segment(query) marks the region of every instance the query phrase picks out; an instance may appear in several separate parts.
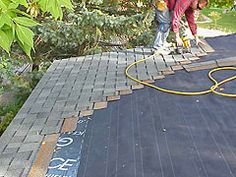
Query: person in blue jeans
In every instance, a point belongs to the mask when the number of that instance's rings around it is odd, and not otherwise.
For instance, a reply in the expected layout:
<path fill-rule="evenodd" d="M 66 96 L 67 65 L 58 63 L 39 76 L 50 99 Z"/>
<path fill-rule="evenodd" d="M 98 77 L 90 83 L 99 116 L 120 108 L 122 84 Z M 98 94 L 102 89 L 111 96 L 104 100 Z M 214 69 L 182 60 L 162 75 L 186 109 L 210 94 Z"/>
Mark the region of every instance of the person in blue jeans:
<path fill-rule="evenodd" d="M 169 45 L 166 40 L 169 34 L 171 28 L 175 35 L 175 39 L 178 46 L 182 46 L 183 42 L 181 38 L 180 37 L 179 31 L 181 18 L 185 15 L 189 27 L 196 41 L 197 46 L 200 43 L 205 44 L 198 38 L 197 31 L 197 26 L 195 20 L 195 16 L 194 18 L 195 11 L 202 10 L 208 4 L 209 0 L 153 0 L 155 1 L 155 5 L 153 5 L 153 6 L 155 10 L 156 20 L 158 21 L 159 25 L 157 29 L 157 30 L 153 46 L 154 50 L 155 48 L 155 53 L 164 54 L 162 55 L 168 54 L 171 52 L 168 48 Z"/>
<path fill-rule="evenodd" d="M 169 47 L 169 44 L 166 40 L 169 34 L 171 25 L 172 17 L 172 15 L 168 8 L 166 10 L 162 11 L 159 11 L 156 7 L 155 9 L 155 17 L 156 19 L 159 23 L 158 28 L 156 30 L 156 34 L 154 42 L 153 47 L 155 50 L 160 50 L 158 51 L 162 54 L 169 54 L 170 52 L 167 47 Z"/>

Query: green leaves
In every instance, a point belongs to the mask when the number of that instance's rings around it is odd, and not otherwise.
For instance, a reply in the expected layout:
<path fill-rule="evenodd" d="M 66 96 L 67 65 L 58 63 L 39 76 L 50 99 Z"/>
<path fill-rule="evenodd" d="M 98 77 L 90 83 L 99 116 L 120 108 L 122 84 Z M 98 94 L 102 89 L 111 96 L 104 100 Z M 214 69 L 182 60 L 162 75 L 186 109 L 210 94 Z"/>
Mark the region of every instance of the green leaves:
<path fill-rule="evenodd" d="M 39 0 L 39 2 L 38 2 L 41 8 L 44 13 L 46 12 L 50 12 L 52 16 L 56 19 L 62 19 L 63 16 L 62 7 L 65 7 L 69 9 L 73 9 L 73 6 L 70 0 Z"/>
<path fill-rule="evenodd" d="M 17 40 L 19 44 L 30 58 L 30 49 L 33 48 L 33 36 L 34 36 L 33 32 L 29 29 L 25 27 L 20 25 L 16 25 L 16 34 Z"/>
<path fill-rule="evenodd" d="M 15 23 L 16 23 L 20 25 L 27 26 L 25 27 L 30 27 L 40 25 L 40 24 L 29 18 L 25 17 L 17 17 L 13 19 Z"/>
<path fill-rule="evenodd" d="M 73 6 L 70 0 L 61 0 L 60 4 L 66 7 L 67 8 L 72 10 L 73 8 Z"/>
<path fill-rule="evenodd" d="M 144 14 L 137 14 L 128 16 L 122 15 L 112 15 L 105 12 L 100 9 L 97 9 L 90 11 L 87 9 L 83 9 L 74 13 L 69 13 L 67 16 L 67 21 L 48 21 L 42 26 L 38 27 L 39 35 L 42 40 L 44 45 L 39 50 L 38 48 L 36 52 L 43 51 L 51 56 L 75 56 L 79 54 L 84 54 L 89 51 L 104 45 L 104 43 L 115 43 L 113 39 L 118 39 L 122 37 L 121 43 L 127 43 L 129 40 L 137 38 L 138 35 L 148 30 L 148 25 L 150 24 L 143 23 L 145 18 Z M 109 47 L 104 48 L 108 49 Z"/>
<path fill-rule="evenodd" d="M 26 7 L 28 7 L 28 5 L 27 0 L 12 0 L 12 2 L 21 4 L 22 5 Z"/>
<path fill-rule="evenodd" d="M 23 16 L 19 17 L 16 16 L 20 13 L 16 12 L 20 10 L 16 9 L 19 5 L 20 4 L 26 7 L 28 6 L 27 1 L 25 0 L 0 0 L 0 6 L 4 11 L 0 12 L 0 47 L 2 48 L 8 53 L 10 52 L 10 48 L 12 44 L 12 43 L 15 39 L 15 30 L 17 35 L 17 39 L 20 42 L 23 49 L 29 57 L 30 55 L 30 51 L 33 46 L 33 32 L 29 29 L 27 27 L 35 26 L 39 24 L 31 19 Z"/>
<path fill-rule="evenodd" d="M 232 7 L 233 6 L 233 2 L 235 1 L 232 0 L 211 0 L 210 2 L 209 0 L 209 5 L 212 7 L 219 7 L 217 8 L 221 7 L 219 8 L 226 7 Z"/>
<path fill-rule="evenodd" d="M 22 44 L 26 44 L 33 47 L 33 35 L 34 35 L 32 31 L 29 29 L 25 27 L 20 25 L 16 25 L 16 33 L 17 37 L 21 42 Z"/>
<path fill-rule="evenodd" d="M 4 49 L 8 54 L 10 51 L 10 47 L 13 41 L 17 41 L 20 46 L 30 58 L 30 52 L 33 47 L 33 38 L 34 34 L 29 28 L 34 26 L 41 25 L 32 19 L 33 15 L 29 15 L 25 13 L 19 5 L 21 5 L 29 9 L 36 8 L 37 12 L 43 11 L 43 13 L 49 13 L 56 19 L 61 18 L 62 20 L 63 14 L 62 8 L 64 7 L 68 9 L 73 9 L 73 4 L 72 6 L 71 0 L 34 0 L 30 1 L 26 0 L 0 0 L 0 47 Z M 29 5 L 28 2 L 32 2 Z M 31 7 L 32 5 L 33 3 L 33 7 Z"/>
<path fill-rule="evenodd" d="M 16 33 L 16 39 L 18 42 L 18 43 L 27 55 L 30 57 L 30 52 L 33 47 L 33 38 L 34 34 L 33 33 L 28 27 L 36 26 L 40 24 L 31 19 L 27 17 L 21 16 L 23 17 L 15 17 L 13 18 L 7 14 L 0 14 L 0 47 L 2 47 L 5 51 L 9 53 L 10 51 L 10 47 L 15 38 L 15 31 Z M 4 31 L 2 27 L 7 24 L 7 28 L 4 29 Z"/>
<path fill-rule="evenodd" d="M 17 41 L 19 45 L 27 55 L 30 59 L 32 59 L 31 56 L 31 50 L 33 48 L 25 43 L 23 45 L 19 39 L 18 38 Z"/>
<path fill-rule="evenodd" d="M 0 9 L 6 10 L 7 9 L 7 5 L 1 0 L 0 3 Z"/>
<path fill-rule="evenodd" d="M 15 30 L 13 29 L 8 29 L 4 31 L 5 33 L 8 37 L 9 41 L 9 42 L 10 47 L 13 41 L 14 41 L 15 35 Z"/>
<path fill-rule="evenodd" d="M 9 26 L 11 26 L 13 24 L 11 18 L 8 14 L 2 14 L 4 13 L 0 14 L 0 28 L 3 27 L 4 23 L 5 24 Z"/>
<path fill-rule="evenodd" d="M 11 42 L 10 40 L 4 31 L 0 30 L 0 45 L 3 49 L 9 53 Z"/>

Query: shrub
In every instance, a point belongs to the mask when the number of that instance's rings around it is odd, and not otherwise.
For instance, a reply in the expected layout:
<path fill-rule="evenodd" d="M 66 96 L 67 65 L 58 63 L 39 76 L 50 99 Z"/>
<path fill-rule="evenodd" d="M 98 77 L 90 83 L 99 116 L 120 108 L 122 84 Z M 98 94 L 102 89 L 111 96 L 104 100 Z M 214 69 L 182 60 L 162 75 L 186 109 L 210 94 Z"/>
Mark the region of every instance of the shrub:
<path fill-rule="evenodd" d="M 223 6 L 223 8 L 227 7 L 231 7 L 233 4 L 233 0 L 210 0 L 210 7 L 217 7 L 222 8 Z"/>
<path fill-rule="evenodd" d="M 14 99 L 9 101 L 7 104 L 8 105 L 1 105 L 0 108 L 0 116 L 2 120 L 2 122 L 0 122 L 0 135 L 2 134 L 13 119 L 14 117 L 20 109 L 30 94 L 33 89 L 36 85 L 42 76 L 42 72 L 34 72 L 36 71 L 29 73 L 23 76 L 17 76 L 12 80 L 14 80 L 14 84 L 9 91 L 10 92 L 14 95 Z"/>
<path fill-rule="evenodd" d="M 6 114 L 3 118 L 2 122 L 0 124 L 0 137 L 6 129 L 7 127 L 10 123 L 14 117 L 15 114 L 12 112 L 8 112 L 10 113 L 6 113 Z"/>
<path fill-rule="evenodd" d="M 126 39 L 125 43 L 135 39 L 148 29 L 151 23 L 151 18 L 146 16 L 142 14 L 136 14 L 128 16 L 120 15 L 117 16 L 111 15 L 96 9 L 91 11 L 87 10 L 81 10 L 78 14 L 73 13 L 67 14 L 67 21 L 53 21 L 49 20 L 45 21 L 44 25 L 37 27 L 37 33 L 42 40 L 41 46 L 37 47 L 36 48 L 37 53 L 49 53 L 52 58 L 56 56 L 59 57 L 66 57 L 82 55 L 102 51 L 102 42 L 108 42 L 116 38 L 124 38 Z M 41 50 L 46 49 L 43 51 Z"/>

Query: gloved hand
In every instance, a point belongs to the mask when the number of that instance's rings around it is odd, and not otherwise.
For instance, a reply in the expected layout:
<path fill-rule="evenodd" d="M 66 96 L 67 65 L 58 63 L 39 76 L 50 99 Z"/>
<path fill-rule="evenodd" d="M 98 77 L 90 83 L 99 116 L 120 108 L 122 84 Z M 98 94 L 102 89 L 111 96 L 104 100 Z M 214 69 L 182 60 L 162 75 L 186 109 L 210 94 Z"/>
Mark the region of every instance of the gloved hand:
<path fill-rule="evenodd" d="M 195 41 L 196 41 L 196 45 L 200 45 L 198 44 L 202 45 L 206 45 L 206 43 L 199 39 L 200 38 L 196 35 L 194 35 Z"/>
<path fill-rule="evenodd" d="M 183 42 L 179 35 L 179 34 L 176 33 L 176 40 L 177 46 L 183 46 Z"/>

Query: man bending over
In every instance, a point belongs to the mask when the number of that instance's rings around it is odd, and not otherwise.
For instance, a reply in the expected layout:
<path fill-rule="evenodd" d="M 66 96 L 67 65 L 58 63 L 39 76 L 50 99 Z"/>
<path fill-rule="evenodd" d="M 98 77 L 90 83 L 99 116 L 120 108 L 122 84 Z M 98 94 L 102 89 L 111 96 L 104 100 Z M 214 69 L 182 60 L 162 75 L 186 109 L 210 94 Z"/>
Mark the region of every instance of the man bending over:
<path fill-rule="evenodd" d="M 181 18 L 185 15 L 187 21 L 190 29 L 196 41 L 196 44 L 202 43 L 205 44 L 198 38 L 197 31 L 197 27 L 194 16 L 196 10 L 201 10 L 208 5 L 209 0 L 154 0 L 156 1 L 154 5 L 155 7 L 156 19 L 159 23 L 156 34 L 153 47 L 155 51 L 161 54 L 169 54 L 170 52 L 167 47 L 168 47 L 168 42 L 167 44 L 166 40 L 169 34 L 170 29 L 172 29 L 175 34 L 175 39 L 177 43 L 178 47 L 183 45 L 183 41 L 182 41 L 179 33 L 180 23 Z"/>

